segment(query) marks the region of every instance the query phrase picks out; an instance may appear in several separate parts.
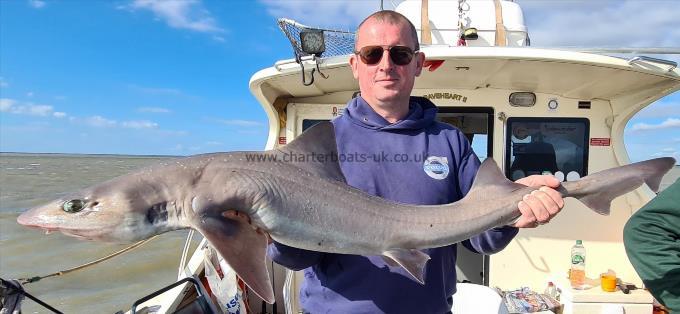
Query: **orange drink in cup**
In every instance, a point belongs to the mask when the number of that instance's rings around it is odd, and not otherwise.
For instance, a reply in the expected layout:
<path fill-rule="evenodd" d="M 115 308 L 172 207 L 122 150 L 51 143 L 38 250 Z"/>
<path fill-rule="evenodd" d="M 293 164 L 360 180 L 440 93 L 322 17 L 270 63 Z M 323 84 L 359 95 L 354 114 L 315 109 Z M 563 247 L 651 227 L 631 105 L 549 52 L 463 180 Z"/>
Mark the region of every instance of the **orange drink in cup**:
<path fill-rule="evenodd" d="M 602 290 L 608 292 L 614 292 L 616 289 L 617 278 L 616 275 L 609 273 L 604 273 L 600 275 L 601 286 Z"/>

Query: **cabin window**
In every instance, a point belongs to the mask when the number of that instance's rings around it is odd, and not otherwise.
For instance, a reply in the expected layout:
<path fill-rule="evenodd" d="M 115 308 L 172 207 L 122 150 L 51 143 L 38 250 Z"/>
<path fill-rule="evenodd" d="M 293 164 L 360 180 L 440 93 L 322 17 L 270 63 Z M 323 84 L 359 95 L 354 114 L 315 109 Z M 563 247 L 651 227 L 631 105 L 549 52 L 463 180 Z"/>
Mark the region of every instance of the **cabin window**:
<path fill-rule="evenodd" d="M 452 107 L 440 107 L 437 117 L 439 121 L 453 125 L 462 131 L 470 143 L 474 151 L 482 161 L 493 154 L 493 146 L 490 138 L 493 128 L 493 108 L 473 107 L 460 108 Z"/>
<path fill-rule="evenodd" d="M 328 119 L 303 119 L 302 124 L 302 130 L 303 132 L 307 130 L 309 128 L 321 122 L 327 121 L 331 121 Z"/>
<path fill-rule="evenodd" d="M 506 156 L 505 162 L 506 176 L 513 181 L 533 174 L 547 174 L 554 175 L 561 181 L 573 181 L 587 175 L 588 146 L 589 130 L 589 120 L 584 118 L 509 118 L 507 123 Z"/>

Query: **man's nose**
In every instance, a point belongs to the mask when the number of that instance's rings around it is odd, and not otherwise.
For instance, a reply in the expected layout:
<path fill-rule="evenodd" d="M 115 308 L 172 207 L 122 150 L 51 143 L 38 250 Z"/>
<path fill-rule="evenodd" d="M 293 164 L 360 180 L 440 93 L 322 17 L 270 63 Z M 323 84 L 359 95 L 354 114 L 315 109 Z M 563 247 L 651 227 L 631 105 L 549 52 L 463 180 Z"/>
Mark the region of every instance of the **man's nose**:
<path fill-rule="evenodd" d="M 383 52 L 383 55 L 379 63 L 379 68 L 384 71 L 388 72 L 392 70 L 393 69 L 395 65 L 392 61 L 390 57 L 390 52 L 386 48 Z"/>

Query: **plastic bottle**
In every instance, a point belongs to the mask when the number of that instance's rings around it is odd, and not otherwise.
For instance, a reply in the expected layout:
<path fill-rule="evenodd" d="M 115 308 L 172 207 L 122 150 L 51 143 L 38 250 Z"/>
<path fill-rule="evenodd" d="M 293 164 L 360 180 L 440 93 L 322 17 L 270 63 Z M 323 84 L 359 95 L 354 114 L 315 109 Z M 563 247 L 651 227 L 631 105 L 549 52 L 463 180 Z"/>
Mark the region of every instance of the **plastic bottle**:
<path fill-rule="evenodd" d="M 576 240 L 576 244 L 571 248 L 571 261 L 570 280 L 572 288 L 577 289 L 583 289 L 585 284 L 585 257 L 586 255 L 585 248 L 582 244 L 582 240 Z"/>
<path fill-rule="evenodd" d="M 553 298 L 554 299 L 556 299 L 557 295 L 557 290 L 553 282 L 551 281 L 550 281 L 544 292 L 544 294 L 549 296 Z"/>

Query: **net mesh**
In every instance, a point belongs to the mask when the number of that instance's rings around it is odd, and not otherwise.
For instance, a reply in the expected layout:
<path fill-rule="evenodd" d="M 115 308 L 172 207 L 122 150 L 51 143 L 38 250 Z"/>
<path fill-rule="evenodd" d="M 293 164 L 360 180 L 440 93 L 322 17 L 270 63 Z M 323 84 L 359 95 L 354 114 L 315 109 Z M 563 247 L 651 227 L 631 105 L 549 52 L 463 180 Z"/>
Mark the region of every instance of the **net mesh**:
<path fill-rule="evenodd" d="M 311 55 L 302 50 L 300 39 L 300 32 L 304 30 L 322 30 L 324 35 L 325 49 L 321 56 L 326 57 L 345 55 L 352 53 L 354 48 L 355 33 L 346 31 L 325 29 L 306 26 L 289 19 L 282 18 L 278 20 L 279 27 L 286 36 L 291 44 L 297 60 L 298 58 Z"/>

